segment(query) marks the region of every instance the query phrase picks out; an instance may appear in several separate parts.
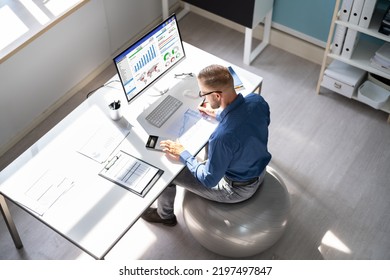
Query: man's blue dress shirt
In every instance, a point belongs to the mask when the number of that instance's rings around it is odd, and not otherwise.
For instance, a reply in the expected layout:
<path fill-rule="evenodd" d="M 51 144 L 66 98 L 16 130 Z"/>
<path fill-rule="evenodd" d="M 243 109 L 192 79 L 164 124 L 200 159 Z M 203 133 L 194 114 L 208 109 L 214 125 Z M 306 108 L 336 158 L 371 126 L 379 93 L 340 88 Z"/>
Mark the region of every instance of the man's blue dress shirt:
<path fill-rule="evenodd" d="M 205 186 L 209 188 L 215 187 L 224 175 L 232 181 L 247 181 L 259 176 L 271 159 L 271 155 L 268 151 L 267 147 L 268 137 L 268 126 L 270 122 L 270 113 L 268 104 L 259 94 L 251 93 L 244 98 L 240 93 L 237 98 L 215 117 L 219 122 L 217 127 L 210 137 L 209 141 L 208 160 L 204 163 L 199 161 L 187 151 L 182 152 L 179 159 L 186 165 L 194 176 Z"/>

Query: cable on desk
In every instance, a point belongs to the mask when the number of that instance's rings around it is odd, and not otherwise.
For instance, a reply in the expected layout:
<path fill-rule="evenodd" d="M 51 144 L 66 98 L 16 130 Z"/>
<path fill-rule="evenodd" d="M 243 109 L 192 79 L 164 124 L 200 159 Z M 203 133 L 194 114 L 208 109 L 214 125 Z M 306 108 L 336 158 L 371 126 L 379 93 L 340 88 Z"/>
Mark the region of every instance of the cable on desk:
<path fill-rule="evenodd" d="M 110 84 L 114 82 L 121 82 L 118 80 L 113 80 L 111 81 L 110 81 L 96 88 L 88 93 L 87 93 L 86 98 L 87 100 L 90 96 L 90 95 L 97 91 L 97 90 Z"/>

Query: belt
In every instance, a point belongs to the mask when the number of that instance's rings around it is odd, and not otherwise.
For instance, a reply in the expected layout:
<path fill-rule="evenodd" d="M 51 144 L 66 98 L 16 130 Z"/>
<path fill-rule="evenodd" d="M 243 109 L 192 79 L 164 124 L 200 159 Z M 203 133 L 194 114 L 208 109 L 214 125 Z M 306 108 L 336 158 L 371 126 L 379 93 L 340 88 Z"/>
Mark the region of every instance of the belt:
<path fill-rule="evenodd" d="M 228 178 L 225 176 L 224 175 L 224 179 L 230 186 L 234 187 L 245 186 L 255 183 L 258 179 L 258 177 L 245 181 L 233 181 Z"/>

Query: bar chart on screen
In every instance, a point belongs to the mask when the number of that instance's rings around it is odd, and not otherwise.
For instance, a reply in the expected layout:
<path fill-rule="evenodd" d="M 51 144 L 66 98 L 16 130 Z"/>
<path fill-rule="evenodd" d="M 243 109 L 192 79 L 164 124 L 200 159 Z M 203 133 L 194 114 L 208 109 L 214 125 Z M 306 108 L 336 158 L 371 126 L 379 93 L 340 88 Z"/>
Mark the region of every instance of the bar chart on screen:
<path fill-rule="evenodd" d="M 136 72 L 140 71 L 143 67 L 147 65 L 151 62 L 156 58 L 156 53 L 154 45 L 151 45 L 144 53 L 137 63 L 134 66 L 134 71 Z"/>

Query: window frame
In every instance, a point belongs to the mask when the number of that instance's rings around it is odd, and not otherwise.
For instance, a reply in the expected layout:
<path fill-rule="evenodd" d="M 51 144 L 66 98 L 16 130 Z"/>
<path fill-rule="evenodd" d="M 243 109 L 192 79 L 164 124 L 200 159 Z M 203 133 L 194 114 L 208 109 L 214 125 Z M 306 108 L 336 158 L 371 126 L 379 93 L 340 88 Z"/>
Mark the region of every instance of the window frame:
<path fill-rule="evenodd" d="M 2 49 L 0 49 L 0 64 L 2 63 L 32 42 L 43 34 L 49 30 L 54 26 L 89 2 L 91 0 L 79 0 L 79 2 L 74 5 L 57 16 L 44 25 L 39 28 L 35 28 L 36 30 L 23 35 L 19 38 Z"/>

